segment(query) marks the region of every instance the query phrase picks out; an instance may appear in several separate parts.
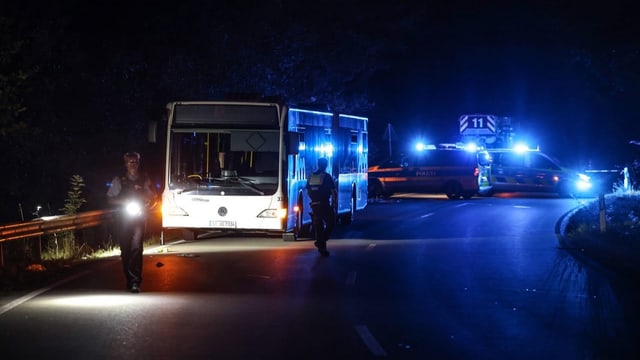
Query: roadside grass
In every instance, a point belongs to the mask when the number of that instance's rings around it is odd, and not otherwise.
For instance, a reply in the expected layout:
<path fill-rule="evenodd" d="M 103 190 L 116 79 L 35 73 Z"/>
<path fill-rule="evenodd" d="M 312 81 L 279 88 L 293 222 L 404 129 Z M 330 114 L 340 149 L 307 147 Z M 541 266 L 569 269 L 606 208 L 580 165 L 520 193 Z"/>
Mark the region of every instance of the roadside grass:
<path fill-rule="evenodd" d="M 70 272 L 90 262 L 105 258 L 120 256 L 119 246 L 110 239 L 102 243 L 90 245 L 86 242 L 78 241 L 72 232 L 64 232 L 53 236 L 49 236 L 41 240 L 42 244 L 41 261 L 36 261 L 31 255 L 34 251 L 34 242 L 23 242 L 14 247 L 18 249 L 17 253 L 24 253 L 28 256 L 18 256 L 18 260 L 8 260 L 0 270 L 0 295 L 18 291 L 30 290 L 53 282 L 63 277 Z M 160 245 L 160 234 L 154 232 L 147 235 L 144 240 L 144 249 Z"/>
<path fill-rule="evenodd" d="M 578 251 L 581 256 L 593 261 L 610 270 L 623 275 L 634 276 L 640 276 L 640 191 L 627 191 L 618 190 L 604 196 L 604 227 L 601 221 L 601 208 L 599 199 L 592 200 L 573 212 L 567 221 L 564 231 L 564 237 L 568 245 Z"/>

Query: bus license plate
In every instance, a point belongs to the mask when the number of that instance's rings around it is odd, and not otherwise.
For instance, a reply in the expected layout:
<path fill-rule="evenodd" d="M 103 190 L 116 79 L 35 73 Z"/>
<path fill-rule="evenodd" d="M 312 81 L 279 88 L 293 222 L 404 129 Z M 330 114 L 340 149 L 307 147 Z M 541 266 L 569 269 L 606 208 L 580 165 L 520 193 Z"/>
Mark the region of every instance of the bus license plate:
<path fill-rule="evenodd" d="M 213 227 L 236 228 L 236 223 L 235 221 L 219 220 L 213 220 L 211 221 L 210 222 L 210 226 Z"/>

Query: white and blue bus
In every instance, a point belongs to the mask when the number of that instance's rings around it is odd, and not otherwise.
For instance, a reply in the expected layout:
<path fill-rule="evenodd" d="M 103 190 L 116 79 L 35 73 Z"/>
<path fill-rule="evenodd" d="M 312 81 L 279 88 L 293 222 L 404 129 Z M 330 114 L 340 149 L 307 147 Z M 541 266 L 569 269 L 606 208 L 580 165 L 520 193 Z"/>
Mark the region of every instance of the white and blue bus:
<path fill-rule="evenodd" d="M 333 176 L 338 188 L 338 218 L 341 223 L 351 223 L 356 212 L 367 205 L 368 119 L 363 117 L 293 108 L 274 102 L 215 101 L 173 102 L 167 105 L 166 163 L 162 199 L 162 229 L 182 229 L 186 238 L 193 239 L 204 233 L 230 231 L 253 233 L 282 234 L 284 240 L 294 240 L 309 233 L 311 222 L 309 200 L 305 190 L 306 178 L 315 170 L 318 158 L 325 157 L 330 161 L 327 171 Z"/>

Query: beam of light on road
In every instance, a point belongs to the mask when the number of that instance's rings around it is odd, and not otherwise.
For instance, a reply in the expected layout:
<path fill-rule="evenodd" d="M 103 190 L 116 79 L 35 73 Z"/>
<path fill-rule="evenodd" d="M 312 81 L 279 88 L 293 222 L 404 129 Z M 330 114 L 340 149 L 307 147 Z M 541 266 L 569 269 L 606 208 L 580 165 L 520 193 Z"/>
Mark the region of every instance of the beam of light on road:
<path fill-rule="evenodd" d="M 56 287 L 80 277 L 85 275 L 89 273 L 89 271 L 84 271 L 57 282 L 49 286 L 33 291 L 30 293 L 20 297 L 0 307 L 0 315 L 1 315 L 22 304 Z"/>
<path fill-rule="evenodd" d="M 128 294 L 96 294 L 92 295 L 62 296 L 42 301 L 48 306 L 60 307 L 89 308 L 94 308 L 117 307 L 125 305 L 129 305 L 142 302 L 142 299 L 140 295 Z"/>
<path fill-rule="evenodd" d="M 166 246 L 155 251 L 155 254 L 168 255 L 180 255 L 184 256 L 205 253 L 247 252 L 263 251 L 267 250 L 272 251 L 298 251 L 302 249 L 306 249 L 311 242 L 285 242 L 280 239 L 250 238 L 201 238 L 198 242 L 181 244 L 180 246 Z"/>
<path fill-rule="evenodd" d="M 44 308 L 95 309 L 153 307 L 157 308 L 168 307 L 180 308 L 194 298 L 192 294 L 140 293 L 142 294 L 133 294 L 125 292 L 102 292 L 104 293 L 80 294 L 60 294 L 44 296 L 32 301 L 31 306 Z"/>

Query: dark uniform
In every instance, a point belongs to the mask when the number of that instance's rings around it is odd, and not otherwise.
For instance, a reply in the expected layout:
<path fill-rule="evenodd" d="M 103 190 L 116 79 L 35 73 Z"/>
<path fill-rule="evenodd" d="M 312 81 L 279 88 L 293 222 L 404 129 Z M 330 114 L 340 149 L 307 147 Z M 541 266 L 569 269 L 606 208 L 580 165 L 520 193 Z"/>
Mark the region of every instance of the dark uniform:
<path fill-rule="evenodd" d="M 335 220 L 336 192 L 336 187 L 333 178 L 325 171 L 327 164 L 327 160 L 323 158 L 318 160 L 318 170 L 308 177 L 306 188 L 311 201 L 313 227 L 315 235 L 315 245 L 322 256 L 330 255 L 326 248 L 326 244 L 334 228 L 336 219 Z"/>
<path fill-rule="evenodd" d="M 136 166 L 135 176 L 131 174 L 126 173 L 113 179 L 112 184 L 107 194 L 111 204 L 116 204 L 121 208 L 118 214 L 116 236 L 120 247 L 123 269 L 127 284 L 127 289 L 133 292 L 139 292 L 142 279 L 143 241 L 143 237 L 146 225 L 146 208 L 155 201 L 155 194 L 151 186 L 151 182 L 147 175 L 137 174 L 137 165 L 133 165 Z M 125 209 L 126 205 L 133 202 L 139 204 L 142 208 L 140 214 L 130 214 Z"/>

